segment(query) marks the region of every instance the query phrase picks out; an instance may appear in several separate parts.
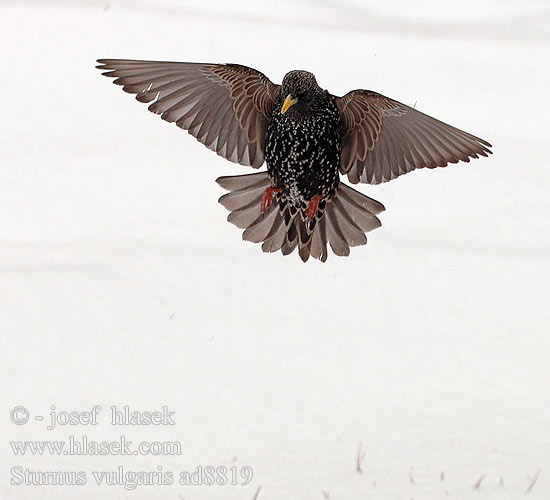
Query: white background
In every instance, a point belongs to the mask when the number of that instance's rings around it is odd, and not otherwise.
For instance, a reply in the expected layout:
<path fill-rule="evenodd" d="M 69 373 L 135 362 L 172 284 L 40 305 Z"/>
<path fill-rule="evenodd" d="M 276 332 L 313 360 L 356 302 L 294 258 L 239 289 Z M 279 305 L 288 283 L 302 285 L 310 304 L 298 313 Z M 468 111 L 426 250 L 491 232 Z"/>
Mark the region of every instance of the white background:
<path fill-rule="evenodd" d="M 550 340 L 548 305 L 550 248 L 548 224 L 550 8 L 542 1 L 389 2 L 302 2 L 93 0 L 49 2 L 0 1 L 0 43 L 2 48 L 0 146 L 0 311 L 2 388 L 0 497 L 14 499 L 251 499 L 260 485 L 259 500 L 329 499 L 550 499 Z M 224 161 L 178 128 L 158 119 L 93 68 L 99 57 L 243 63 L 261 70 L 277 83 L 289 69 L 314 71 L 321 86 L 340 96 L 355 87 L 378 91 L 492 142 L 494 156 L 433 171 L 419 171 L 384 185 L 359 188 L 385 205 L 382 227 L 369 235 L 369 245 L 352 250 L 350 257 L 303 264 L 296 255 L 263 254 L 259 246 L 241 241 L 240 231 L 226 222 L 215 177 L 252 171 Z M 184 453 L 179 457 L 14 457 L 8 440 L 64 439 L 86 433 L 93 439 L 181 440 Z M 249 486 L 141 486 L 130 492 L 122 486 L 94 486 L 89 472 L 93 470 L 189 470 L 204 465 L 251 465 L 255 477 Z M 25 427 L 10 424 L 9 409 L 21 403 L 34 415 L 48 415 L 51 404 L 63 410 L 88 410 L 97 403 L 104 407 L 100 426 L 48 430 L 32 419 Z M 176 427 L 113 428 L 107 421 L 110 404 L 151 411 L 165 405 L 175 412 Z M 87 470 L 88 486 L 10 486 L 10 467 L 38 470 Z M 361 475 L 354 469 L 358 442 L 366 454 Z M 530 494 L 524 492 L 539 469 L 539 477 Z M 479 490 L 472 487 L 485 474 Z"/>

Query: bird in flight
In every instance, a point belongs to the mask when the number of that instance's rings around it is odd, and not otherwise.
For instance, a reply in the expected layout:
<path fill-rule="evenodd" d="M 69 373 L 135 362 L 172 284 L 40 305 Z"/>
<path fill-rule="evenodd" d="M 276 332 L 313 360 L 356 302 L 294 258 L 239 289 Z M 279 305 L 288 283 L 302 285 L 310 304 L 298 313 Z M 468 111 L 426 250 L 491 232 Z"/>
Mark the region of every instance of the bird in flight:
<path fill-rule="evenodd" d="M 148 109 L 168 122 L 174 122 L 219 155 L 233 162 L 258 169 L 266 161 L 268 171 L 217 178 L 218 184 L 229 192 L 218 200 L 230 213 L 227 220 L 244 230 L 243 239 L 262 244 L 262 251 L 289 254 L 296 249 L 304 263 L 310 256 L 325 262 L 328 255 L 327 243 L 337 256 L 348 256 L 351 247 L 367 244 L 366 233 L 382 225 L 376 216 L 385 206 L 343 183 L 339 176 L 346 175 L 351 183 L 381 184 L 418 168 L 433 168 L 490 154 L 490 144 L 486 141 L 433 118 L 411 107 L 372 91 L 356 89 L 339 98 L 318 86 L 314 74 L 304 71 L 291 71 L 286 74 L 281 85 L 275 84 L 259 71 L 239 64 L 213 64 L 112 59 L 99 59 L 97 67 L 140 102 L 150 103 Z"/>

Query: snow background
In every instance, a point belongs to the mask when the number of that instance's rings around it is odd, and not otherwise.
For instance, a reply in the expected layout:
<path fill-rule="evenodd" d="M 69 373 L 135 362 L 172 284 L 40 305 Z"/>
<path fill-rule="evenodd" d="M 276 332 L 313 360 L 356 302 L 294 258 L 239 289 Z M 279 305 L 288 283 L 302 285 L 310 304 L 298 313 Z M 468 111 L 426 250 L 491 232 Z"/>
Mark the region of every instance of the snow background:
<path fill-rule="evenodd" d="M 550 7 L 546 1 L 462 1 L 452 5 L 431 1 L 269 2 L 104 0 L 44 1 L 0 1 L 0 41 L 3 48 L 0 224 L 0 361 L 2 377 L 2 440 L 0 497 L 12 499 L 251 499 L 260 485 L 259 500 L 330 499 L 550 499 L 550 381 L 548 181 L 550 42 Z M 242 63 L 257 68 L 278 83 L 289 69 L 313 70 L 321 86 L 340 96 L 355 87 L 379 91 L 492 142 L 494 156 L 436 171 L 419 171 L 384 185 L 358 187 L 385 205 L 382 228 L 370 234 L 368 246 L 353 249 L 348 259 L 330 255 L 327 263 L 301 262 L 297 255 L 263 254 L 258 246 L 240 240 L 240 230 L 227 223 L 215 177 L 252 171 L 224 161 L 181 130 L 158 119 L 93 68 L 98 57 Z M 18 465 L 34 470 L 155 470 L 187 471 L 205 465 L 251 465 L 255 477 L 248 486 L 141 486 L 133 491 L 113 486 L 62 487 L 9 486 L 11 466 Z M 85 433 L 92 439 L 181 440 L 184 453 L 179 457 L 14 457 L 7 441 L 61 439 Z M 35 414 L 47 415 L 51 404 L 63 410 L 88 410 L 95 404 L 153 410 L 167 404 L 175 413 L 176 427 L 117 428 L 108 425 L 106 412 L 99 427 L 46 429 L 36 421 L 17 427 L 9 423 L 9 409 L 21 403 Z M 365 452 L 362 475 L 354 469 L 358 442 Z M 541 474 L 529 495 L 524 492 L 539 469 Z M 485 474 L 479 490 L 472 486 Z"/>

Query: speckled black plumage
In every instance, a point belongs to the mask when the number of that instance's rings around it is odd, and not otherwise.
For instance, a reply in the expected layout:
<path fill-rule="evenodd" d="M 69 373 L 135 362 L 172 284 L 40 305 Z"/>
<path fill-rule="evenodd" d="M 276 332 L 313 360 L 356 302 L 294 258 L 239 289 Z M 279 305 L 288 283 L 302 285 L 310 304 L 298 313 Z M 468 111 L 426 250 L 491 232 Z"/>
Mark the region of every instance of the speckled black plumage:
<path fill-rule="evenodd" d="M 311 257 L 325 261 L 328 255 L 328 244 L 336 255 L 348 256 L 350 247 L 367 244 L 366 233 L 382 225 L 376 215 L 384 210 L 383 205 L 342 183 L 339 175 L 346 175 L 350 182 L 381 183 L 420 168 L 434 168 L 489 155 L 491 146 L 487 141 L 444 123 L 402 103 L 372 91 L 357 89 L 339 98 L 320 88 L 312 74 L 305 71 L 291 71 L 285 76 L 281 85 L 274 84 L 260 72 L 244 65 L 129 60 L 125 59 L 100 59 L 98 68 L 102 70 L 127 92 L 135 94 L 138 101 L 149 104 L 149 110 L 176 124 L 219 155 L 233 162 L 258 168 L 267 160 L 267 171 L 255 174 L 219 177 L 216 181 L 229 192 L 220 198 L 220 203 L 230 211 L 228 220 L 244 230 L 243 239 L 262 244 L 262 251 L 288 254 L 297 248 L 303 262 Z"/>
<path fill-rule="evenodd" d="M 283 205 L 289 204 L 288 211 L 292 214 L 298 211 L 302 219 L 306 218 L 305 211 L 310 200 L 316 195 L 321 194 L 326 203 L 335 193 L 339 183 L 339 170 L 341 159 L 341 139 L 339 129 L 339 115 L 334 96 L 319 87 L 313 74 L 303 71 L 293 71 L 286 75 L 274 107 L 272 118 L 267 127 L 265 147 L 265 156 L 268 172 L 273 186 L 282 189 L 276 200 Z M 280 110 L 287 95 L 295 96 L 298 101 L 283 114 Z M 318 218 L 322 216 L 324 205 L 319 207 Z"/>

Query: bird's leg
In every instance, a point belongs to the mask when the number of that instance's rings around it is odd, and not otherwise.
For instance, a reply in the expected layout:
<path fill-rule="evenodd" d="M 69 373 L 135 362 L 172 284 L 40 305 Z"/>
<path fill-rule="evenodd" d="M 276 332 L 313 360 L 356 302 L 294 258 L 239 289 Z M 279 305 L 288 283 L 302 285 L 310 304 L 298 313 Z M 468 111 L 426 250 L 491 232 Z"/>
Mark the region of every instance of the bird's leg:
<path fill-rule="evenodd" d="M 266 188 L 262 196 L 261 208 L 261 212 L 264 213 L 270 207 L 273 200 L 274 193 L 278 193 L 282 190 L 279 188 L 267 187 L 269 188 Z"/>
<path fill-rule="evenodd" d="M 317 212 L 319 205 L 320 200 L 322 199 L 322 195 L 320 194 L 316 194 L 309 202 L 306 210 L 306 214 L 308 221 L 311 221 L 315 216 Z"/>

